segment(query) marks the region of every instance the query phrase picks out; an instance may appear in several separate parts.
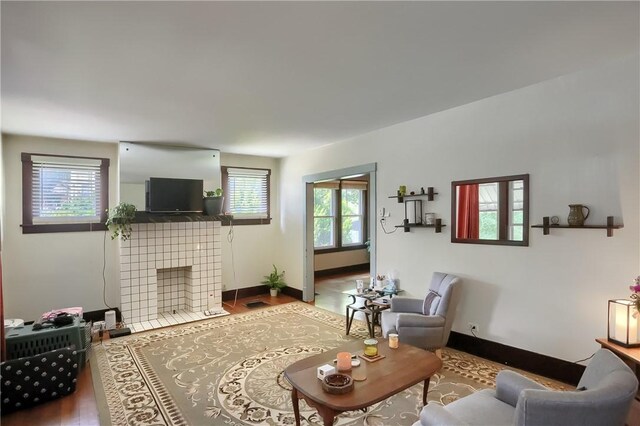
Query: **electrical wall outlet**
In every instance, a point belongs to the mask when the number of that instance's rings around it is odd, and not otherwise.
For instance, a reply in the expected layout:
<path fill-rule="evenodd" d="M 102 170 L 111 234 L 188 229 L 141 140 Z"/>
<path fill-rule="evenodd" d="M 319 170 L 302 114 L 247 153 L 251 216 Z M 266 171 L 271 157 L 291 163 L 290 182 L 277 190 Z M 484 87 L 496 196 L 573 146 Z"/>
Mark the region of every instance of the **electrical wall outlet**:
<path fill-rule="evenodd" d="M 379 210 L 379 217 L 382 218 L 386 218 L 390 217 L 390 212 L 384 207 Z"/>
<path fill-rule="evenodd" d="M 468 330 L 474 333 L 479 333 L 479 327 L 477 323 L 468 322 Z"/>

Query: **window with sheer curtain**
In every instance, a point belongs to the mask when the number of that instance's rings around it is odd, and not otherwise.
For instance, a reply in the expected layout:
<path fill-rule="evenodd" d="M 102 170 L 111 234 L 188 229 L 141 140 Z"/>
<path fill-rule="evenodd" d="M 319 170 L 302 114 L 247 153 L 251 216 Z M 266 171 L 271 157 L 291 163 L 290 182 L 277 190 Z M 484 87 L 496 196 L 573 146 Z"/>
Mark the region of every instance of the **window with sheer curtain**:
<path fill-rule="evenodd" d="M 109 159 L 22 153 L 23 179 L 23 233 L 62 232 L 104 230 L 108 206 L 108 175 Z"/>
<path fill-rule="evenodd" d="M 233 214 L 233 224 L 267 224 L 271 222 L 270 211 L 270 179 L 271 169 L 232 167 L 222 166 L 222 178 L 225 201 L 224 208 L 225 213 Z"/>

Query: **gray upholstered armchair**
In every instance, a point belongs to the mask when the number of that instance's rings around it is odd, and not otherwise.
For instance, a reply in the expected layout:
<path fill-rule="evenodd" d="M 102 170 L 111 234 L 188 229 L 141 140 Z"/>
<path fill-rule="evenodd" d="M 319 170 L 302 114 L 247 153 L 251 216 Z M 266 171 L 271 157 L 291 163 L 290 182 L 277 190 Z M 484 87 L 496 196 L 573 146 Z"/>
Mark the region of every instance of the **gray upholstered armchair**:
<path fill-rule="evenodd" d="M 452 325 L 454 314 L 459 298 L 461 279 L 453 275 L 438 272 L 434 272 L 426 299 L 417 299 L 397 296 L 391 299 L 391 309 L 382 312 L 381 322 L 383 337 L 387 337 L 389 333 L 397 333 L 401 342 L 431 350 L 436 350 L 446 345 Z"/>
<path fill-rule="evenodd" d="M 638 388 L 638 381 L 630 368 L 611 352 L 601 348 L 595 355 L 583 374 L 576 391 L 553 391 L 521 375 L 509 370 L 500 371 L 496 379 L 496 389 L 485 389 L 444 406 L 431 403 L 423 408 L 418 422 L 413 426 L 452 425 L 515 425 L 519 426 L 534 425 L 552 426 L 556 425 L 607 426 L 624 425 L 629 408 Z"/>

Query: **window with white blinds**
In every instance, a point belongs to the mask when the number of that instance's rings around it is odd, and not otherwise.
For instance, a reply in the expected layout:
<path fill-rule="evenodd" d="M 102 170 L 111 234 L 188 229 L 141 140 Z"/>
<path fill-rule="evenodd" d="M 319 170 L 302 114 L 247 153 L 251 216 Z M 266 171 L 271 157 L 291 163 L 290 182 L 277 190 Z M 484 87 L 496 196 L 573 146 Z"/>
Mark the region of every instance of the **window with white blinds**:
<path fill-rule="evenodd" d="M 23 227 L 43 225 L 103 224 L 106 214 L 108 195 L 102 192 L 108 191 L 108 159 L 42 155 L 36 154 L 23 154 L 23 219 Z M 68 228 L 64 230 L 90 230 L 93 228 Z M 42 230 L 34 232 L 48 232 Z"/>
<path fill-rule="evenodd" d="M 231 167 L 223 167 L 224 193 L 226 206 L 225 211 L 233 215 L 235 221 L 246 219 L 270 219 L 270 202 L 269 198 L 270 170 L 266 169 L 245 168 Z"/>

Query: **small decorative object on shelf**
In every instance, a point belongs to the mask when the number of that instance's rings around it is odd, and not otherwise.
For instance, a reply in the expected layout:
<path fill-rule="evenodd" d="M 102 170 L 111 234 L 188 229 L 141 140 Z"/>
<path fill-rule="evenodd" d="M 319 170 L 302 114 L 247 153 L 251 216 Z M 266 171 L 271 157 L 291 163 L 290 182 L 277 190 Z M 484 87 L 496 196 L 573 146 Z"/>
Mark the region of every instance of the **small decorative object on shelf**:
<path fill-rule="evenodd" d="M 588 217 L 590 212 L 589 208 L 581 204 L 569 204 L 570 212 L 568 218 L 568 222 L 569 226 L 579 227 L 584 226 L 584 222 Z M 586 209 L 586 216 L 584 213 L 584 209 Z"/>
<path fill-rule="evenodd" d="M 422 200 L 409 200 L 404 203 L 405 207 L 405 220 L 407 220 L 409 224 L 413 224 L 413 225 L 422 223 Z"/>
<path fill-rule="evenodd" d="M 119 236 L 123 242 L 130 238 L 132 232 L 132 228 L 131 224 L 135 218 L 136 209 L 135 205 L 123 202 L 121 202 L 112 209 L 108 210 L 108 217 L 105 224 L 111 232 L 111 240 L 115 239 Z"/>
<path fill-rule="evenodd" d="M 548 216 L 543 217 L 543 224 L 533 225 L 532 224 L 532 228 L 543 228 L 543 235 L 548 235 L 550 228 L 578 229 L 607 229 L 607 237 L 613 237 L 613 229 L 619 229 L 623 228 L 623 225 L 614 225 L 614 216 L 607 216 L 607 225 L 587 225 L 577 226 L 565 225 L 553 224 Z"/>
<path fill-rule="evenodd" d="M 436 216 L 435 213 L 425 213 L 425 219 L 424 224 L 427 225 L 435 225 Z"/>
<path fill-rule="evenodd" d="M 406 187 L 405 185 L 401 185 L 400 187 L 399 185 L 398 196 L 401 197 L 405 195 L 406 195 Z"/>
<path fill-rule="evenodd" d="M 207 215 L 221 215 L 223 207 L 224 201 L 223 192 L 222 188 L 218 188 L 214 191 L 204 191 L 205 196 L 203 199 L 204 210 Z"/>
<path fill-rule="evenodd" d="M 555 225 L 553 226 L 559 225 L 559 217 L 557 216 L 552 216 L 551 215 L 550 220 L 551 225 Z"/>

